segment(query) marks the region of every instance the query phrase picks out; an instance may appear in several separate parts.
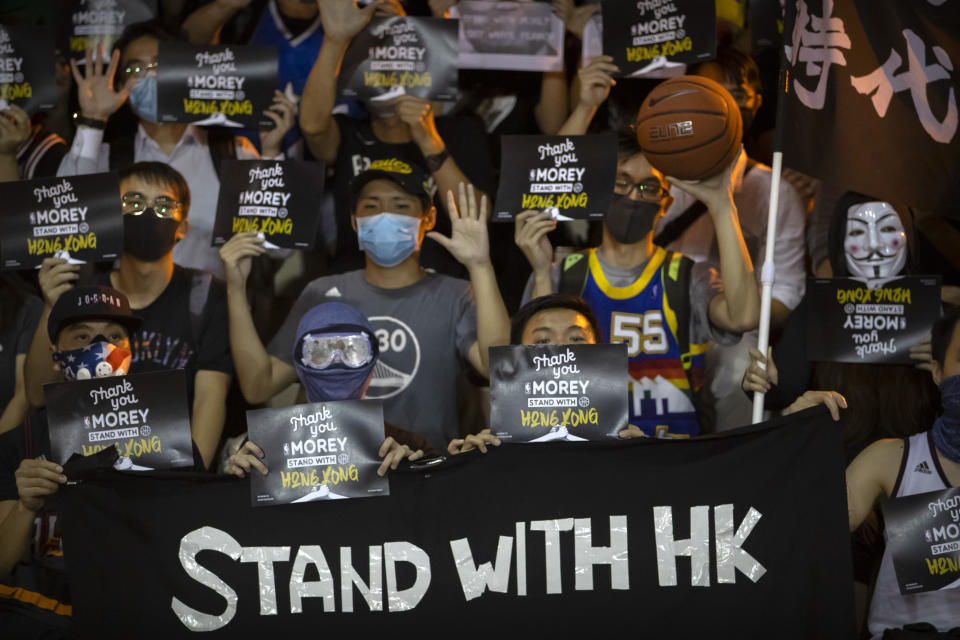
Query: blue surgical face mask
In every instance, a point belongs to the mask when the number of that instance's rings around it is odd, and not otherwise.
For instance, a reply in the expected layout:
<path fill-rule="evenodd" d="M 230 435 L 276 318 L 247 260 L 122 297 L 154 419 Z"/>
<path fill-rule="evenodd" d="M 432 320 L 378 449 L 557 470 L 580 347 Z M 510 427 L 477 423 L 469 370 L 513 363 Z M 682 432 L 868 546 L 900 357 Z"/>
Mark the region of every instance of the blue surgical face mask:
<path fill-rule="evenodd" d="M 371 216 L 357 218 L 359 246 L 376 264 L 382 267 L 394 267 L 406 259 L 420 247 L 420 231 L 421 218 L 391 213 L 381 213 Z"/>
<path fill-rule="evenodd" d="M 152 122 L 158 122 L 157 90 L 157 77 L 156 72 L 150 71 L 144 76 L 136 80 L 129 97 L 131 107 L 137 116 L 142 119 Z"/>

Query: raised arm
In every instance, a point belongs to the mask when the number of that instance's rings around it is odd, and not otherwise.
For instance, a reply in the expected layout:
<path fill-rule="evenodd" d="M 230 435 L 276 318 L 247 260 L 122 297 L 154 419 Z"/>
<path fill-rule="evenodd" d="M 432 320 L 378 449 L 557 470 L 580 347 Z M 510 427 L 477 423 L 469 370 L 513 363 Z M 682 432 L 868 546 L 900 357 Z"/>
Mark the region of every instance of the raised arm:
<path fill-rule="evenodd" d="M 268 354 L 257 333 L 250 310 L 246 292 L 246 284 L 250 271 L 253 257 L 266 252 L 255 231 L 236 234 L 219 251 L 224 264 L 227 286 L 227 300 L 231 351 L 239 385 L 246 400 L 254 404 L 263 402 L 298 380 L 293 367 Z"/>
<path fill-rule="evenodd" d="M 359 9 L 353 0 L 318 0 L 324 33 L 324 37 L 318 57 L 308 77 L 301 100 L 300 109 L 300 126 L 309 149 L 315 157 L 329 163 L 335 160 L 340 141 L 340 132 L 333 115 L 337 92 L 337 82 L 343 57 L 352 38 L 366 27 L 380 3 L 376 0 L 363 9 Z"/>
<path fill-rule="evenodd" d="M 437 232 L 427 234 L 443 246 L 468 269 L 476 300 L 477 316 L 477 342 L 470 347 L 469 358 L 472 366 L 482 375 L 487 376 L 489 369 L 488 348 L 509 344 L 510 332 L 509 318 L 498 287 L 489 252 L 488 224 L 489 210 L 486 195 L 482 196 L 478 206 L 476 194 L 472 186 L 461 183 L 458 187 L 459 203 L 458 207 L 452 191 L 447 191 L 447 208 L 451 223 L 452 232 L 449 238 Z"/>
<path fill-rule="evenodd" d="M 847 499 L 850 531 L 854 531 L 868 515 L 881 494 L 891 498 L 904 451 L 904 441 L 900 439 L 884 439 L 873 443 L 861 452 L 848 466 L 846 470 Z"/>
<path fill-rule="evenodd" d="M 743 332 L 755 329 L 759 325 L 760 297 L 751 259 L 744 240 L 733 198 L 733 184 L 732 173 L 735 163 L 731 163 L 723 173 L 699 182 L 683 181 L 668 177 L 669 181 L 704 203 L 713 219 L 719 247 L 721 273 L 724 285 L 724 292 L 714 297 L 709 306 L 710 321 L 718 328 L 730 331 Z"/>
<path fill-rule="evenodd" d="M 612 63 L 613 58 L 609 56 L 599 56 L 586 66 L 580 69 L 574 81 L 574 87 L 578 98 L 568 118 L 558 132 L 559 135 L 581 135 L 586 133 L 600 105 L 609 97 L 610 89 L 617 83 L 611 75 L 619 70 L 617 66 Z"/>

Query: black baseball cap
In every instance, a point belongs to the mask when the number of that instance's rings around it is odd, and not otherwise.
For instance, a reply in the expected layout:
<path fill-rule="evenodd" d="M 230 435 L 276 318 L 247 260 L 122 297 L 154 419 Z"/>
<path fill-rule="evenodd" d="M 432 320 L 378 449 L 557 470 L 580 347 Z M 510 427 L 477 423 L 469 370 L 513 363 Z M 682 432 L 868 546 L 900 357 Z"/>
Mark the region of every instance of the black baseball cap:
<path fill-rule="evenodd" d="M 127 298 L 122 292 L 107 286 L 83 286 L 71 289 L 63 293 L 55 303 L 49 317 L 47 328 L 51 343 L 55 343 L 60 331 L 69 324 L 85 320 L 109 320 L 125 326 L 131 334 L 141 325 L 141 318 L 133 315 Z"/>
<path fill-rule="evenodd" d="M 355 209 L 360 193 L 365 185 L 374 180 L 385 179 L 392 181 L 402 188 L 407 193 L 420 199 L 425 209 L 430 208 L 432 201 L 429 186 L 429 177 L 419 165 L 400 158 L 393 157 L 379 159 L 372 161 L 369 167 L 354 178 L 350 184 L 351 201 L 352 209 Z"/>

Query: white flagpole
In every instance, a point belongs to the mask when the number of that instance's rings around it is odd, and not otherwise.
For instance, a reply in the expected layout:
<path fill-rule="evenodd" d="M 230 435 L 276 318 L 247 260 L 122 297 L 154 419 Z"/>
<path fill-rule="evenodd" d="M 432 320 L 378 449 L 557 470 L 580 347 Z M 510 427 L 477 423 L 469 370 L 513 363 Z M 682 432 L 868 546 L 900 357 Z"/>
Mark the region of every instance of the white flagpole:
<path fill-rule="evenodd" d="M 757 349 L 766 356 L 769 343 L 769 335 L 772 297 L 772 288 L 775 277 L 774 253 L 777 225 L 777 216 L 782 164 L 782 151 L 774 151 L 773 156 L 772 171 L 769 204 L 767 233 L 764 262 L 761 269 L 761 304 L 758 343 Z M 763 420 L 764 401 L 764 393 L 755 392 L 753 400 L 753 408 L 752 423 L 756 424 Z"/>

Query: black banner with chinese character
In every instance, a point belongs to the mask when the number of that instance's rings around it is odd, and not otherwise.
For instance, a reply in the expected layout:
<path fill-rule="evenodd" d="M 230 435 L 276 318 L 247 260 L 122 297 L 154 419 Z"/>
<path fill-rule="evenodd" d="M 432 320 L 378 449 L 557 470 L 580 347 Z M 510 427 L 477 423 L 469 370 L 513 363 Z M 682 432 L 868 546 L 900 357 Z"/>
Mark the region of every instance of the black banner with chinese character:
<path fill-rule="evenodd" d="M 167 473 L 117 474 L 66 488 L 55 505 L 62 519 L 64 555 L 69 571 L 74 630 L 78 637 L 183 638 L 199 631 L 202 638 L 299 637 L 311 628 L 331 637 L 491 638 L 507 633 L 530 638 L 595 637 L 599 625 L 610 637 L 697 638 L 849 639 L 855 636 L 850 547 L 844 498 L 842 445 L 839 433 L 826 411 L 820 408 L 721 436 L 684 440 L 638 440 L 503 447 L 460 455 L 426 472 L 390 471 L 391 496 L 374 500 L 336 500 L 258 509 L 249 506 L 249 484 L 236 478 Z M 136 570 L 117 573 L 135 558 Z"/>
<path fill-rule="evenodd" d="M 814 361 L 864 363 L 912 364 L 909 350 L 929 335 L 930 329 L 940 315 L 940 278 L 936 276 L 896 278 L 872 289 L 859 280 L 844 278 L 810 279 L 807 287 L 806 342 L 807 356 Z"/>
<path fill-rule="evenodd" d="M 960 197 L 960 51 L 960 12 L 953 3 L 810 0 L 787 1 L 784 32 L 785 78 L 779 98 L 778 124 L 785 165 L 808 174 L 874 197 L 956 216 Z"/>

